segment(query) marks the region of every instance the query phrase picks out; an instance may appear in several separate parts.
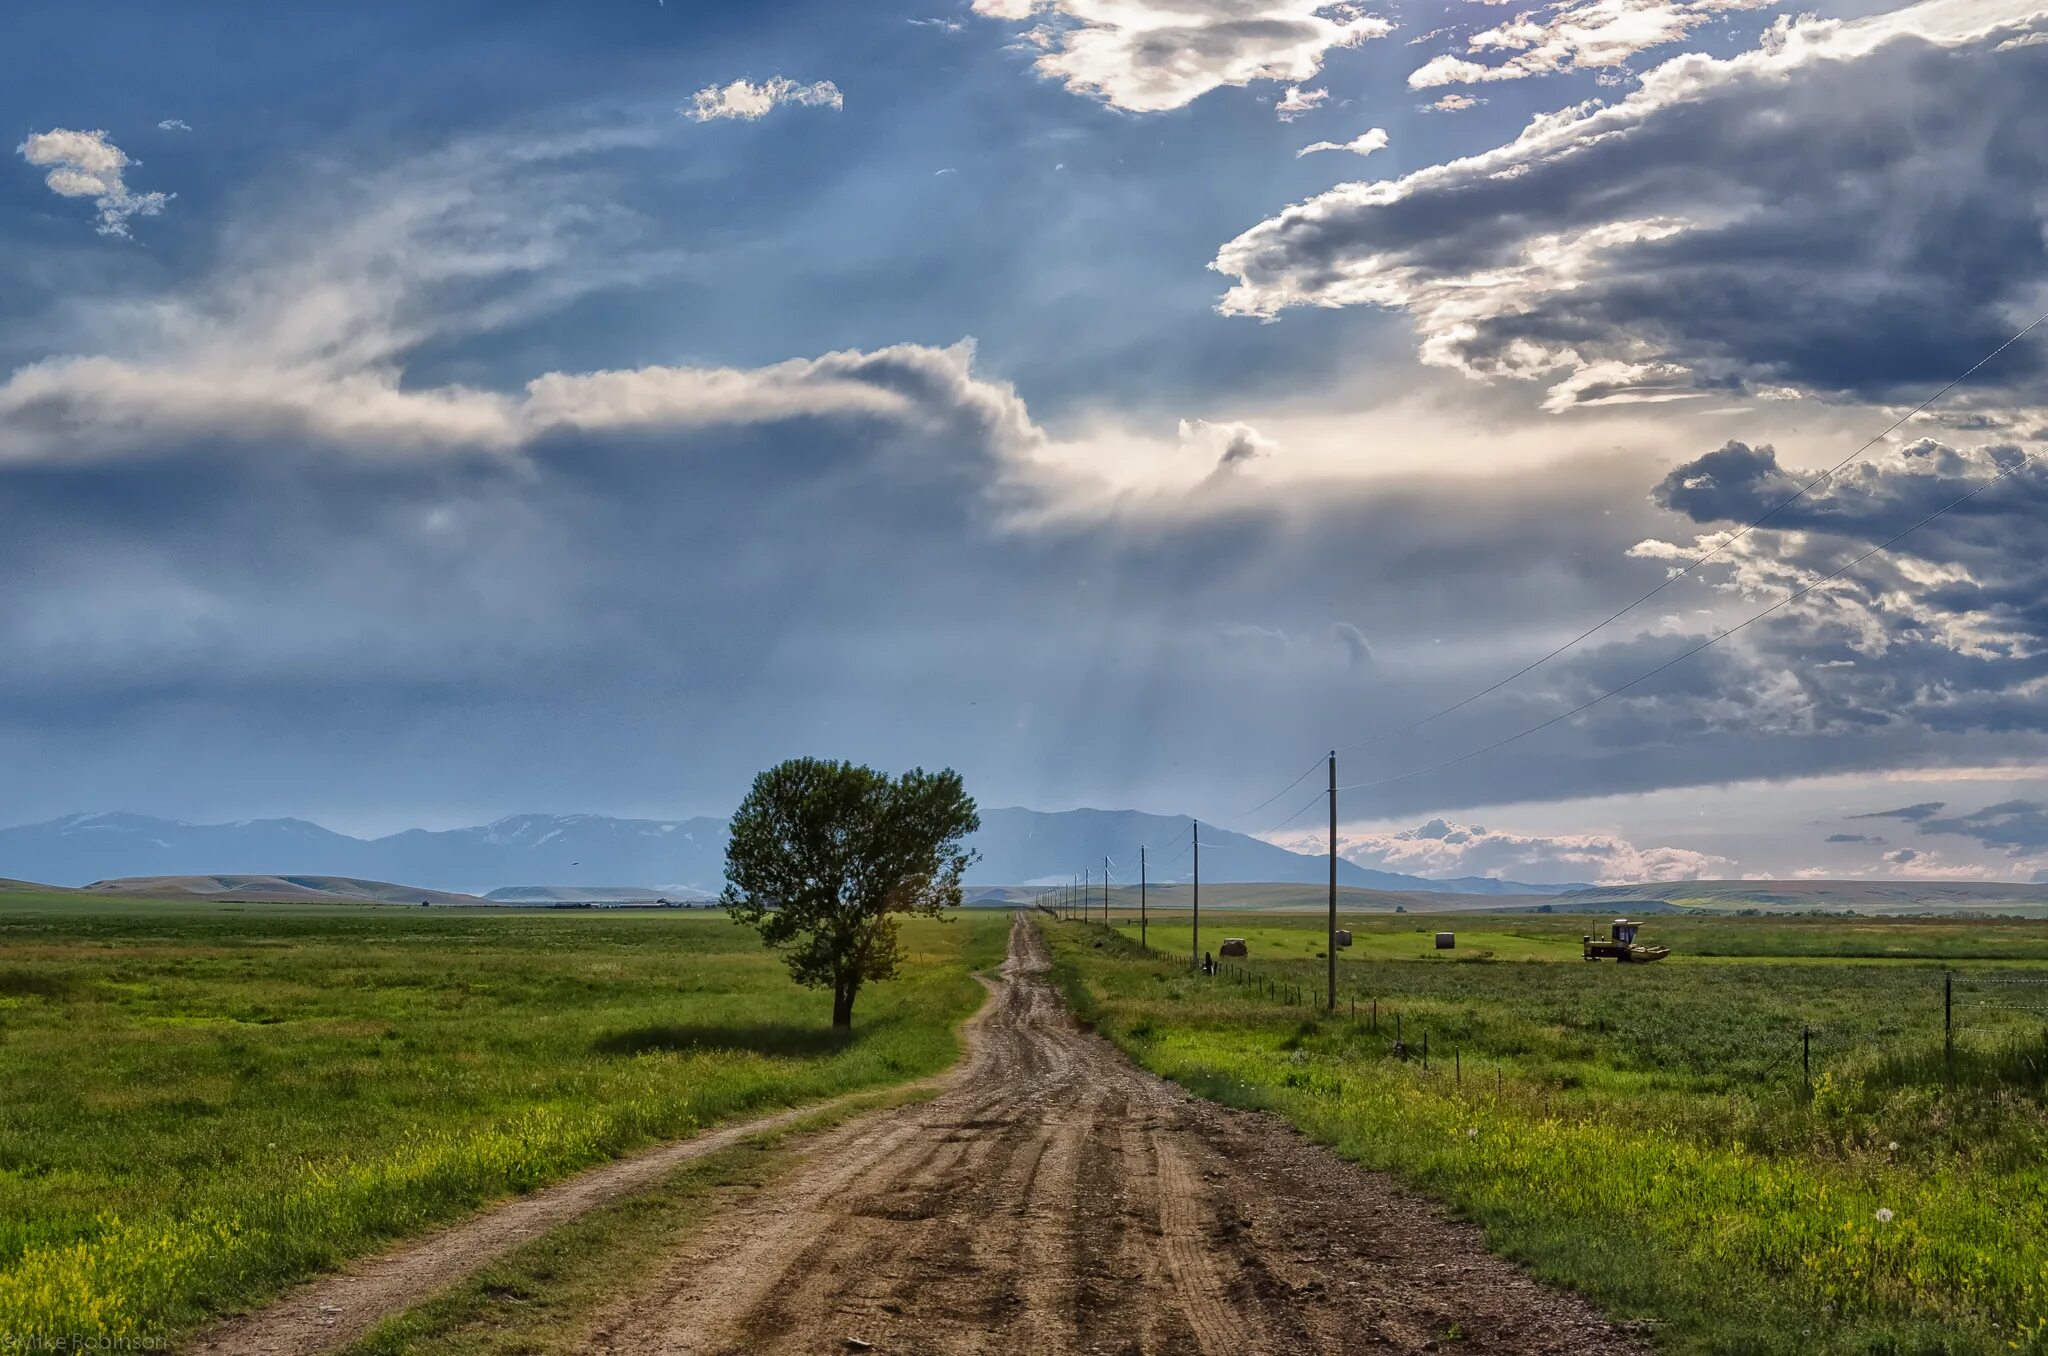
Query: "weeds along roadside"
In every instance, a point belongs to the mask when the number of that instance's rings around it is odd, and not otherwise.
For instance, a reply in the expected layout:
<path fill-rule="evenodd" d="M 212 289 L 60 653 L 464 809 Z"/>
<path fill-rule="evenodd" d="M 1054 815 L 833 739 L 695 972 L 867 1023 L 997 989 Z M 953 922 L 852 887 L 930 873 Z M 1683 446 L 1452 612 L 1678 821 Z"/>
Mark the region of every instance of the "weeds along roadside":
<path fill-rule="evenodd" d="M 341 1356 L 547 1356 L 557 1352 L 585 1352 L 603 1339 L 595 1330 L 606 1314 L 614 1313 L 720 1209 L 747 1208 L 748 1196 L 786 1178 L 803 1164 L 802 1137 L 879 1109 L 917 1104 L 938 1094 L 928 1085 L 863 1094 L 838 1102 L 782 1129 L 762 1134 L 677 1170 L 657 1184 L 545 1232 L 457 1284 L 380 1323 L 342 1351 Z"/>
<path fill-rule="evenodd" d="M 719 918 L 501 915 L 455 918 L 372 910 L 118 910 L 101 905 L 0 913 L 0 1079 L 11 1089 L 0 1122 L 0 1333 L 22 1345 L 115 1340 L 158 1346 L 212 1316 L 251 1304 L 315 1272 L 660 1139 L 685 1136 L 728 1119 L 930 1075 L 957 1057 L 954 1028 L 984 997 L 971 972 L 1000 961 L 1006 920 L 973 917 L 907 928 L 912 959 L 903 978 L 871 992 L 849 1041 L 824 1032 L 827 999 L 796 988 L 750 937 Z"/>
<path fill-rule="evenodd" d="M 1625 1316 L 1656 1319 L 1668 1350 L 1730 1352 L 1971 1352 L 2048 1350 L 2048 1182 L 2040 1091 L 1962 1078 L 1954 1095 L 1881 1058 L 1820 1073 L 1811 1095 L 1781 1079 L 1754 1089 L 1702 1072 L 1644 1067 L 1629 1049 L 1556 1030 L 1555 1010 L 1527 1011 L 1521 990 L 1538 981 L 1580 988 L 1596 1007 L 1615 967 L 1392 962 L 1408 991 L 1372 1034 L 1367 1016 L 1330 1018 L 1187 968 L 1101 926 L 1040 920 L 1054 947 L 1054 976 L 1077 1013 L 1150 1069 L 1226 1105 L 1270 1110 L 1365 1166 L 1388 1170 L 1475 1218 L 1496 1248 Z M 1755 1014 L 1739 999 L 1742 965 L 1647 967 L 1632 974 L 1644 1021 L 1658 1008 L 1713 1050 L 1717 1023 L 1738 1068 Z M 1770 966 L 1770 985 L 1845 986 L 1844 966 Z M 1305 960 L 1252 965 L 1247 972 L 1309 989 L 1322 963 Z M 1427 1073 L 1418 1059 L 1416 1017 L 1436 1026 L 1439 1042 Z M 1891 987 L 1847 985 L 1852 1006 L 1896 1001 Z M 1390 1054 L 1392 1017 L 1403 1010 L 1408 1059 Z"/>

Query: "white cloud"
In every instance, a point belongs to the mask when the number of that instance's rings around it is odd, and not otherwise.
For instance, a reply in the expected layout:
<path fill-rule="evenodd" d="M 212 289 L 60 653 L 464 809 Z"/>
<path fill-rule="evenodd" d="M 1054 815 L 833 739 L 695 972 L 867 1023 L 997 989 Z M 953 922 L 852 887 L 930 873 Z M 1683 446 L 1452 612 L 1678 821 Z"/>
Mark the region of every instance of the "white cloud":
<path fill-rule="evenodd" d="M 1500 64 L 1490 65 L 1444 53 L 1409 75 L 1408 86 L 1415 89 L 1519 79 L 1564 71 L 1618 67 L 1641 52 L 1683 40 L 1691 31 L 1728 11 L 1765 7 L 1776 0 L 1595 0 L 1552 6 L 1548 17 L 1538 17 L 1541 11 L 1528 11 L 1468 39 L 1466 52 L 1478 55 L 1513 54 Z"/>
<path fill-rule="evenodd" d="M 1304 89 L 1296 84 L 1287 88 L 1283 95 L 1275 104 L 1275 112 L 1280 121 L 1288 122 L 1324 104 L 1329 97 L 1327 89 Z"/>
<path fill-rule="evenodd" d="M 1386 147 L 1389 143 L 1388 133 L 1382 128 L 1372 128 L 1348 142 L 1318 141 L 1296 151 L 1296 158 L 1319 152 L 1332 151 L 1342 151 L 1364 156 Z"/>
<path fill-rule="evenodd" d="M 1734 862 L 1713 854 L 1669 846 L 1641 847 L 1617 835 L 1598 833 L 1551 835 L 1520 834 L 1434 818 L 1412 829 L 1339 836 L 1339 854 L 1360 866 L 1439 878 L 1478 876 L 1543 883 L 1578 881 L 1602 884 L 1698 879 L 1732 871 Z"/>
<path fill-rule="evenodd" d="M 519 391 L 420 381 L 406 369 L 412 350 L 546 311 L 587 290 L 630 283 L 643 276 L 642 223 L 598 210 L 552 175 L 588 147 L 587 139 L 571 136 L 552 144 L 491 140 L 458 146 L 387 171 L 347 176 L 347 210 L 321 192 L 237 243 L 211 277 L 137 304 L 101 303 L 87 333 L 119 342 L 25 364 L 0 380 L 0 462 L 76 462 L 177 453 L 196 444 L 292 443 L 385 460 L 481 453 L 511 458 L 562 430 L 684 429 L 826 416 L 926 430 L 948 419 L 964 421 L 1007 447 L 1024 447 L 1039 436 L 1009 387 L 971 375 L 972 347 L 897 346 L 744 369 L 706 366 L 535 375 Z M 80 173 L 116 174 L 125 160 L 98 137 L 62 146 Z"/>
<path fill-rule="evenodd" d="M 1448 112 L 1461 111 L 1483 104 L 1486 100 L 1463 94 L 1453 93 L 1442 96 L 1426 107 L 1428 111 Z"/>
<path fill-rule="evenodd" d="M 696 92 L 691 103 L 678 109 L 686 116 L 700 122 L 722 119 L 759 120 L 780 104 L 843 109 L 843 95 L 833 82 L 826 80 L 803 84 L 779 75 L 757 85 L 743 78 L 724 86 L 709 86 Z"/>
<path fill-rule="evenodd" d="M 160 121 L 157 125 L 160 130 L 171 131 L 193 131 L 192 127 L 185 120 L 176 118 L 169 118 Z"/>
<path fill-rule="evenodd" d="M 584 373 L 547 372 L 531 379 L 520 396 L 459 386 L 419 387 L 406 383 L 403 368 L 381 365 L 351 370 L 312 365 L 231 367 L 170 352 L 129 360 L 92 356 L 50 359 L 18 369 L 0 387 L 0 463 L 144 454 L 194 442 L 249 442 L 288 438 L 375 457 L 415 457 L 423 452 L 512 454 L 558 431 L 682 430 L 814 418 L 873 420 L 929 431 L 950 419 L 965 419 L 1009 448 L 1025 448 L 1040 436 L 1013 391 L 971 375 L 972 345 L 941 349 L 918 345 L 835 353 L 756 368 L 658 367 Z"/>
<path fill-rule="evenodd" d="M 1044 52 L 1033 64 L 1042 76 L 1063 81 L 1068 89 L 1130 111 L 1153 112 L 1182 107 L 1211 90 L 1265 79 L 1300 83 L 1317 76 L 1327 52 L 1388 34 L 1395 26 L 1345 0 L 1119 0 L 974 0 L 973 11 L 986 17 L 1034 23 L 1024 39 Z"/>
<path fill-rule="evenodd" d="M 1998 881 L 2010 879 L 2010 871 L 1986 865 L 1949 862 L 1936 852 L 1922 849 L 1903 848 L 1882 854 L 1887 875 L 1908 879 L 1968 881 Z"/>
<path fill-rule="evenodd" d="M 821 417 L 878 419 L 930 429 L 964 416 L 1001 446 L 1016 448 L 1039 438 L 1022 403 L 1007 385 L 985 381 L 972 373 L 973 345 L 964 342 L 944 349 L 906 344 L 872 351 L 844 351 L 752 369 L 654 367 L 583 374 L 548 373 L 531 381 L 516 417 L 521 432 L 530 438 L 559 427 L 587 431 L 641 428 L 679 429 Z"/>
<path fill-rule="evenodd" d="M 1644 74 L 1639 88 L 1612 106 L 1594 100 L 1536 118 L 1508 144 L 1385 182 L 1344 184 L 1287 209 L 1222 246 L 1212 266 L 1237 280 L 1220 303 L 1225 313 L 1270 317 L 1292 306 L 1377 306 L 1406 312 L 1418 330 L 1422 360 L 1480 379 L 1548 379 L 1551 410 L 1762 387 L 1889 396 L 1947 380 L 2010 335 L 2048 274 L 2044 213 L 2031 187 L 2048 168 L 2048 152 L 2034 141 L 2000 139 L 2038 106 L 2048 48 L 2009 46 L 2015 31 L 2037 29 L 2048 12 L 2040 0 L 1935 0 L 1871 19 L 1781 21 L 1759 48 L 1730 58 L 1681 55 Z M 1911 112 L 1930 105 L 1962 109 L 1958 119 L 1927 122 Z"/>
<path fill-rule="evenodd" d="M 59 128 L 31 134 L 16 149 L 31 165 L 47 169 L 45 184 L 61 197 L 92 197 L 99 212 L 97 228 L 102 235 L 128 236 L 128 221 L 134 216 L 157 216 L 172 196 L 161 192 L 132 193 L 125 184 L 124 171 L 132 161 L 102 130 L 82 131 Z"/>

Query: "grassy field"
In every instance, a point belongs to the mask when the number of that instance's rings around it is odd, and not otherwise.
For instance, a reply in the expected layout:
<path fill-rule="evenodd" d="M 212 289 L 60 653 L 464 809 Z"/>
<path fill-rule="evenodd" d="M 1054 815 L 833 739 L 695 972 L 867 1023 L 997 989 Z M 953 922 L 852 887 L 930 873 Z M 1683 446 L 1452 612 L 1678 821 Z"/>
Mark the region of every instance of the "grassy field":
<path fill-rule="evenodd" d="M 656 1139 L 691 1133 L 718 1120 L 928 1075 L 956 1058 L 954 1027 L 983 997 L 971 971 L 1000 961 L 1007 914 L 907 924 L 911 960 L 902 979 L 864 991 L 850 1040 L 829 1031 L 829 996 L 798 989 L 752 936 L 715 914 L 472 913 L 337 906 L 140 903 L 15 894 L 0 897 L 0 1253 L 0 1335 L 21 1346 L 115 1338 L 156 1345 L 323 1267 Z"/>
<path fill-rule="evenodd" d="M 1527 915 L 1457 920 L 1457 950 L 1437 953 L 1431 937 L 1447 920 L 1351 916 L 1334 1019 L 1309 1005 L 1325 974 L 1321 919 L 1204 915 L 1204 949 L 1245 936 L 1252 959 L 1213 979 L 1189 974 L 1185 917 L 1150 928 L 1151 952 L 1137 949 L 1134 928 L 1042 921 L 1054 942 L 1061 982 L 1078 1009 L 1146 1065 L 1222 1102 L 1271 1109 L 1365 1164 L 1395 1171 L 1481 1221 L 1496 1246 L 1625 1315 L 1655 1319 L 1667 1350 L 1724 1353 L 2048 1351 L 2048 933 L 2043 923 L 1651 918 L 1642 938 L 1674 946 L 1673 958 L 1651 967 L 1582 962 L 1577 941 L 1594 919 Z M 1944 973 L 1953 970 L 1954 1084 L 1943 1041 Z"/>

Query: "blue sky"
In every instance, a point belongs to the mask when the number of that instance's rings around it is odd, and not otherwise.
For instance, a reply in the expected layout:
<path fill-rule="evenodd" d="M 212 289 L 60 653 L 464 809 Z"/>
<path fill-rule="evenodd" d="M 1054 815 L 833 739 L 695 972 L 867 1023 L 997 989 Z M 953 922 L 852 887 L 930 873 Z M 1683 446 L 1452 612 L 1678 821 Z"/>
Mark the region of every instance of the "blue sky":
<path fill-rule="evenodd" d="M 1306 4 L 1305 0 L 980 0 L 972 6 L 647 4 L 98 7 L 87 43 L 74 6 L 11 8 L 0 100 L 21 135 L 0 193 L 0 634 L 13 661 L 0 684 L 0 819 L 115 807 L 196 819 L 291 813 L 358 830 L 468 822 L 518 810 L 721 813 L 763 764 L 797 752 L 958 766 L 990 803 L 1127 805 L 1269 829 L 1249 808 L 1327 746 L 1356 744 L 1512 673 L 1716 544 L 1716 559 L 1557 660 L 1426 729 L 1347 752 L 1346 850 L 1365 862 L 1518 875 L 1958 873 L 2029 879 L 2048 851 L 2013 829 L 2046 788 L 2037 497 L 2042 349 L 2026 339 L 1762 531 L 1723 540 L 2048 310 L 2039 180 L 2048 25 L 2038 0 L 1952 0 L 1807 13 L 1747 0 L 1566 0 L 1546 6 Z M 1555 715 L 1796 592 L 1771 618 L 1615 699 L 1496 753 L 1425 770 Z M 1926 512 L 1995 477 L 1992 489 L 1837 579 L 1833 571 Z M 1847 818 L 1937 800 L 1951 808 L 1858 836 Z"/>

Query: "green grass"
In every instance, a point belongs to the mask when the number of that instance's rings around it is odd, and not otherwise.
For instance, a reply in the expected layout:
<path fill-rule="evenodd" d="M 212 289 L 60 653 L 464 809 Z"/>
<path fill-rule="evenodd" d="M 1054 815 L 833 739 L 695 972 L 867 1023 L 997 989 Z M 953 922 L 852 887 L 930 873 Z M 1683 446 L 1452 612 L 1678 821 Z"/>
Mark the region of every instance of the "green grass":
<path fill-rule="evenodd" d="M 1673 964 L 1725 958 L 1813 961 L 1843 959 L 1957 963 L 1979 961 L 2048 962 L 2048 921 L 2024 919 L 1968 920 L 1952 918 L 1775 917 L 1753 918 L 1713 914 L 1652 914 L 1639 917 L 1644 929 L 1639 940 L 1661 942 L 1674 948 Z M 1354 931 L 1354 946 L 1340 954 L 1348 962 L 1374 959 L 1487 960 L 1580 960 L 1580 937 L 1603 932 L 1614 914 L 1398 915 L 1344 911 L 1340 902 L 1340 925 Z M 1205 907 L 1202 922 L 1203 948 L 1213 953 L 1226 935 L 1251 940 L 1255 958 L 1316 956 L 1324 949 L 1322 911 L 1243 912 Z M 1147 933 L 1152 950 L 1187 955 L 1193 935 L 1187 910 L 1151 910 Z M 1118 906 L 1112 915 L 1119 930 L 1137 936 L 1138 912 Z M 1455 932 L 1458 943 L 1452 951 L 1437 953 L 1432 939 L 1438 931 Z"/>
<path fill-rule="evenodd" d="M 795 988 L 776 959 L 721 915 L 461 912 L 350 907 L 134 903 L 0 895 L 0 1335 L 22 1344 L 116 1339 L 159 1344 L 320 1269 L 633 1148 L 730 1118 L 932 1074 L 958 1056 L 954 1027 L 983 997 L 971 972 L 1001 959 L 1007 915 L 908 924 L 906 976 L 863 992 L 850 1039 L 828 1031 L 829 996 Z"/>
<path fill-rule="evenodd" d="M 1627 1316 L 1654 1318 L 1668 1350 L 1727 1353 L 2048 1351 L 2048 987 L 2007 981 L 2048 979 L 2048 927 L 2040 923 L 1649 918 L 1643 936 L 1677 949 L 1657 966 L 1592 965 L 1577 959 L 1577 939 L 1595 920 L 1526 916 L 1459 919 L 1456 953 L 1424 949 L 1442 920 L 1345 918 L 1358 943 L 1343 955 L 1337 1018 L 1267 996 L 1267 986 L 1313 992 L 1323 979 L 1321 920 L 1266 917 L 1204 919 L 1204 937 L 1247 936 L 1253 957 L 1240 971 L 1207 980 L 1189 974 L 1176 925 L 1151 930 L 1155 953 L 1140 952 L 1127 929 L 1050 923 L 1060 980 L 1077 1009 L 1149 1067 L 1222 1102 L 1270 1108 L 1362 1163 L 1396 1172 L 1480 1220 L 1494 1246 Z M 1957 967 L 1954 1090 L 1942 1040 L 1943 968 Z M 1801 1031 L 1812 1029 L 1812 1089 L 1802 1070 Z"/>

